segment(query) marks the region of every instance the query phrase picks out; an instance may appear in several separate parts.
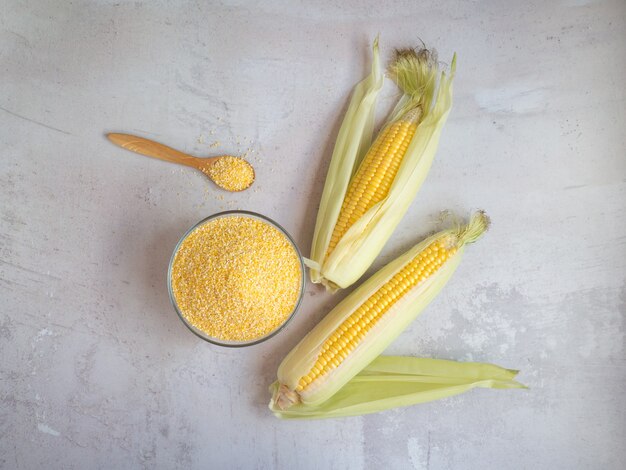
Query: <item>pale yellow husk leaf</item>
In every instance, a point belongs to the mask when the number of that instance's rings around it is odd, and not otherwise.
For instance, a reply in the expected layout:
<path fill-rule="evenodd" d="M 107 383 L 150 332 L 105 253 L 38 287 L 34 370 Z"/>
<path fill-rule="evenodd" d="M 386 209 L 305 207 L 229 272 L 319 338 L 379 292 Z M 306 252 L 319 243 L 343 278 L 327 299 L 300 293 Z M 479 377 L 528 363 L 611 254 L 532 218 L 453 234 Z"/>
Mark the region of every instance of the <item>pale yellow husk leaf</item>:
<path fill-rule="evenodd" d="M 333 418 L 362 415 L 383 411 L 392 408 L 408 406 L 444 398 L 463 393 L 477 387 L 503 389 L 527 388 L 514 379 L 518 371 L 502 368 L 496 365 L 480 363 L 466 363 L 435 359 L 408 357 L 380 356 L 368 365 L 335 394 L 326 401 L 316 404 L 298 403 L 284 410 L 278 407 L 276 398 L 279 393 L 280 385 L 278 381 L 269 386 L 273 396 L 269 406 L 276 417 L 283 419 L 310 419 Z"/>

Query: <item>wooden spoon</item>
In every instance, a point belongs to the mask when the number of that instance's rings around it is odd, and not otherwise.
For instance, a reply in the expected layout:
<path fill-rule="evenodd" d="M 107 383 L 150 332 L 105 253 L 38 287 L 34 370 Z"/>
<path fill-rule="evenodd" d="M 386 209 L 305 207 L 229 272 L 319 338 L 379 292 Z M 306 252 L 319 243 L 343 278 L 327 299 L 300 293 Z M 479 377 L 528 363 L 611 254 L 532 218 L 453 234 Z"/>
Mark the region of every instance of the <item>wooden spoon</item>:
<path fill-rule="evenodd" d="M 215 183 L 222 188 L 229 191 L 241 191 L 248 188 L 254 181 L 255 177 L 254 168 L 248 162 L 241 158 L 229 156 L 221 156 L 204 158 L 200 158 L 189 155 L 154 141 L 140 137 L 127 134 L 115 133 L 106 134 L 110 141 L 123 148 L 143 155 L 175 163 L 192 167 L 199 170 Z M 243 167 L 242 175 L 249 176 L 248 181 L 243 181 L 241 184 L 234 186 L 223 178 L 216 178 L 215 173 L 210 170 L 219 161 L 226 158 L 230 164 L 237 163 L 241 172 L 242 168 L 240 162 L 244 162 L 249 168 Z"/>

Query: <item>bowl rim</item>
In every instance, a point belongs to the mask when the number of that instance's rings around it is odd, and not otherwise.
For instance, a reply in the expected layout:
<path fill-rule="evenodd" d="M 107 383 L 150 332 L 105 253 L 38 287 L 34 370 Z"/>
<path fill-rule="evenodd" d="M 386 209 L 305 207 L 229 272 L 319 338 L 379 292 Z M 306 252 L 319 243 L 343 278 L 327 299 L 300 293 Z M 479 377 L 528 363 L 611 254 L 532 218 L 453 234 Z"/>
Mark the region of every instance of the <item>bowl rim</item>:
<path fill-rule="evenodd" d="M 261 343 L 273 337 L 283 330 L 296 314 L 300 308 L 306 288 L 306 280 L 304 259 L 297 245 L 291 235 L 279 224 L 270 218 L 262 214 L 256 212 L 244 210 L 229 210 L 216 213 L 204 218 L 189 228 L 179 240 L 176 245 L 170 258 L 167 276 L 168 292 L 171 304 L 180 319 L 187 328 L 198 337 L 210 343 L 220 346 L 233 348 L 237 348 L 251 346 Z M 172 286 L 172 270 L 175 257 L 182 243 L 193 231 L 209 221 L 230 216 L 242 216 L 263 221 L 279 230 L 288 240 L 296 252 L 300 264 L 301 272 L 301 277 L 300 292 L 296 303 L 292 311 L 283 323 L 274 330 L 264 336 L 248 341 L 235 341 L 229 342 L 212 337 L 189 323 L 182 314 L 176 302 Z"/>

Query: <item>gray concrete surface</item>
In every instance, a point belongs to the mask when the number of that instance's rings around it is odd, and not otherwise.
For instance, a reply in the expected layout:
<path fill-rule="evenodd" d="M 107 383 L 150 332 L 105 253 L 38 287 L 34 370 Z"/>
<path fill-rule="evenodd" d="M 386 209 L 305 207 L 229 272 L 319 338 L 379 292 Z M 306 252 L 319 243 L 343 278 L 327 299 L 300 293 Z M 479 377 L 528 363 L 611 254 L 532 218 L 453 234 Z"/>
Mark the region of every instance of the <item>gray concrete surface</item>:
<path fill-rule="evenodd" d="M 0 12 L 0 467 L 10 469 L 164 468 L 617 469 L 626 461 L 624 318 L 626 311 L 626 147 L 625 134 L 626 4 L 621 0 L 442 2 L 218 2 L 4 0 Z M 434 217 L 444 208 L 467 214 L 472 208 L 485 208 L 493 218 L 493 230 L 467 253 L 464 263 L 443 293 L 391 348 L 392 353 L 492 362 L 519 370 L 530 391 L 477 390 L 446 400 L 366 417 L 314 422 L 279 422 L 267 411 L 267 388 L 283 355 L 340 299 L 309 285 L 302 311 L 288 329 L 266 344 L 243 350 L 221 349 L 202 342 L 187 331 L 169 305 L 165 283 L 168 259 L 179 236 L 197 220 L 222 209 L 241 208 L 263 212 L 285 226 L 307 254 L 332 144 L 352 86 L 369 67 L 369 42 L 379 31 L 386 60 L 394 48 L 424 42 L 437 47 L 444 62 L 459 52 L 454 107 L 434 165 L 421 193 L 372 271 L 432 230 Z M 199 174 L 117 149 L 102 137 L 107 130 L 136 133 L 200 155 L 249 151 L 259 175 L 255 189 L 235 196 L 219 192 Z M 387 83 L 381 102 L 381 113 L 393 103 L 396 91 Z"/>

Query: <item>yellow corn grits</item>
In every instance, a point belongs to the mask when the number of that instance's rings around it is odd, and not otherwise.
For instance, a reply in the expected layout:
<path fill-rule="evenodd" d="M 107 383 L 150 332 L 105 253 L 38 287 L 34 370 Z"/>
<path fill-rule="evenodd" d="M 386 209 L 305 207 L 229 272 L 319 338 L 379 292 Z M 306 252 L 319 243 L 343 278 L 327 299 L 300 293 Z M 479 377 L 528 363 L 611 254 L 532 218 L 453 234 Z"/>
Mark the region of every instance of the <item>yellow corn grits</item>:
<path fill-rule="evenodd" d="M 227 216 L 208 221 L 191 232 L 182 242 L 175 256 L 172 268 L 172 289 L 179 311 L 190 324 L 213 338 L 226 341 L 249 341 L 263 337 L 281 326 L 291 314 L 299 298 L 302 280 L 300 260 L 294 247 L 287 237 L 272 225 L 254 218 L 242 216 Z"/>
<path fill-rule="evenodd" d="M 206 170 L 203 170 L 216 184 L 226 190 L 235 192 L 245 190 L 254 182 L 255 176 L 254 170 L 250 164 L 243 159 L 231 156 L 224 156 L 220 158 Z"/>

